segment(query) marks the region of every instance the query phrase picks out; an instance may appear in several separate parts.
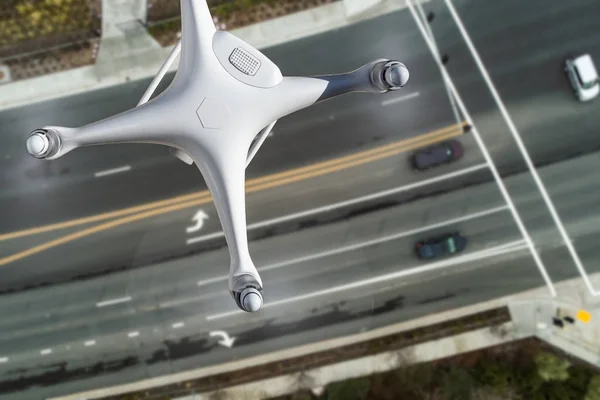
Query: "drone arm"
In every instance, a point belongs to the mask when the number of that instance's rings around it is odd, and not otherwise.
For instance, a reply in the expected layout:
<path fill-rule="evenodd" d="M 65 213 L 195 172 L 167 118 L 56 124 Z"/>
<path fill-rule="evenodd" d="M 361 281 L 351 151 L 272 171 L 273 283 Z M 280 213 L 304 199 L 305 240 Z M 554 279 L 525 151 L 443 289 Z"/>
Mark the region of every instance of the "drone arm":
<path fill-rule="evenodd" d="M 317 101 L 322 101 L 348 93 L 353 92 L 362 92 L 385 93 L 391 90 L 395 90 L 399 89 L 405 85 L 408 79 L 408 71 L 402 63 L 385 59 L 380 59 L 371 62 L 351 72 L 333 75 L 317 76 L 313 78 L 325 80 L 327 83 L 327 87 Z"/>
<path fill-rule="evenodd" d="M 216 29 L 206 0 L 181 0 L 181 56 L 179 65 L 180 69 L 184 69 L 195 70 L 195 67 L 201 59 L 212 52 L 212 42 Z"/>
<path fill-rule="evenodd" d="M 229 278 L 229 289 L 238 305 L 246 311 L 256 311 L 262 303 L 262 282 L 250 255 L 247 236 L 245 193 L 245 178 L 246 156 L 248 152 L 249 143 L 243 141 L 231 142 L 225 147 L 220 143 L 214 142 L 206 147 L 199 146 L 192 137 L 188 137 L 181 145 L 187 150 L 204 177 L 215 204 L 229 250 L 231 259 Z M 246 303 L 251 298 L 255 300 L 251 303 Z M 250 297 L 244 300 L 250 292 Z"/>
<path fill-rule="evenodd" d="M 283 77 L 282 81 L 274 87 L 268 90 L 265 94 L 266 99 L 259 104 L 260 110 L 264 115 L 265 121 L 274 121 L 292 113 L 310 106 L 317 102 L 320 97 L 325 91 L 327 87 L 327 83 L 325 80 L 308 77 Z"/>
<path fill-rule="evenodd" d="M 181 39 L 179 39 L 177 43 L 170 53 L 138 103 L 137 106 L 147 103 L 153 94 L 175 60 L 180 53 L 181 49 Z M 193 159 L 186 153 L 181 148 L 171 147 L 170 152 L 176 157 L 185 163 L 189 165 L 193 164 Z"/>
<path fill-rule="evenodd" d="M 172 133 L 177 127 L 165 126 L 164 117 L 165 112 L 159 104 L 151 102 L 103 120 L 77 128 L 50 126 L 33 131 L 29 136 L 27 142 L 27 148 L 30 154 L 36 158 L 52 160 L 58 158 L 79 147 L 119 143 L 150 143 L 171 145 Z"/>
<path fill-rule="evenodd" d="M 272 90 L 274 96 L 270 99 L 272 114 L 268 116 L 271 120 L 275 120 L 316 103 L 348 93 L 357 92 L 385 93 L 389 91 L 399 89 L 405 85 L 408 80 L 408 70 L 405 65 L 399 62 L 385 59 L 379 59 L 369 63 L 352 72 L 340 74 L 311 77 L 286 77 Z"/>

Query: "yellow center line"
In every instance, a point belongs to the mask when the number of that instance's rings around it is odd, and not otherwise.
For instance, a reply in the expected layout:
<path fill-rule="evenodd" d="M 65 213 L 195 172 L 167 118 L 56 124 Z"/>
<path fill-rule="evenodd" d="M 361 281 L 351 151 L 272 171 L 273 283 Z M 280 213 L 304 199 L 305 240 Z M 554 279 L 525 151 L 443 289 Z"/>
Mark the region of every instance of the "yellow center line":
<path fill-rule="evenodd" d="M 204 198 L 210 195 L 209 191 L 205 190 L 162 200 L 148 203 L 123 209 L 80 218 L 53 224 L 0 234 L 0 241 L 15 239 L 21 237 L 52 231 L 105 220 L 123 216 L 177 203 L 191 200 Z M 252 187 L 254 185 L 261 185 L 267 182 L 286 178 L 293 175 L 302 174 L 370 156 L 401 147 L 411 143 L 419 142 L 425 139 L 435 137 L 447 132 L 458 129 L 459 125 L 451 125 L 419 136 L 385 145 L 376 148 L 363 151 L 346 156 L 286 171 L 252 179 L 246 181 L 246 187 Z"/>
<path fill-rule="evenodd" d="M 387 148 L 387 151 L 377 153 L 373 152 L 368 156 L 350 160 L 344 163 L 331 163 L 329 167 L 294 175 L 288 174 L 284 178 L 277 180 L 256 180 L 263 182 L 259 184 L 254 184 L 246 188 L 246 193 L 252 193 L 320 176 L 347 169 L 385 158 L 420 147 L 461 135 L 462 131 L 455 127 L 453 131 L 443 130 L 443 134 L 434 137 L 422 135 L 420 140 L 408 140 L 403 142 L 404 146 L 381 146 Z M 204 197 L 150 210 L 120 218 L 72 233 L 0 259 L 0 267 L 10 263 L 57 246 L 100 232 L 125 224 L 160 215 L 212 202 L 212 198 L 208 195 Z"/>

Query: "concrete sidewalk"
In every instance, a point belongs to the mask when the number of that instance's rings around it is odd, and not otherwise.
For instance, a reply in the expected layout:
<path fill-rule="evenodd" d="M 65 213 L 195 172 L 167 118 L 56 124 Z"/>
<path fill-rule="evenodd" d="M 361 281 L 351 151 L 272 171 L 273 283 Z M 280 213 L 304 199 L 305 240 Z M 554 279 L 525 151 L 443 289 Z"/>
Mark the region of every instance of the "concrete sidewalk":
<path fill-rule="evenodd" d="M 291 394 L 299 390 L 311 390 L 316 394 L 321 392 L 330 383 L 384 372 L 418 363 L 427 362 L 506 343 L 519 339 L 535 336 L 564 351 L 591 364 L 600 367 L 600 325 L 598 321 L 600 309 L 595 299 L 591 304 L 582 305 L 585 310 L 576 304 L 543 297 L 544 293 L 535 291 L 530 293 L 507 299 L 513 320 L 500 326 L 495 330 L 484 328 L 408 347 L 401 351 L 383 353 L 325 366 L 306 371 L 300 379 L 299 374 L 276 377 L 227 388 L 219 393 L 234 399 L 264 399 Z M 174 400 L 208 400 L 215 397 L 215 391 L 175 398 Z M 563 322 L 565 317 L 571 317 L 575 323 L 565 322 L 563 327 L 553 325 L 552 321 L 560 318 Z M 591 318 L 586 323 L 576 317 Z M 564 289 L 571 285 L 562 285 Z"/>
<path fill-rule="evenodd" d="M 600 367 L 600 306 L 595 299 L 593 303 L 583 304 L 567 301 L 543 298 L 530 298 L 511 302 L 509 306 L 511 313 L 511 317 L 517 329 L 515 332 L 518 337 L 536 336 L 554 346 L 592 365 Z"/>
<path fill-rule="evenodd" d="M 278 377 L 252 382 L 247 384 L 230 387 L 220 392 L 228 399 L 266 399 L 291 394 L 299 390 L 312 390 L 314 394 L 321 392 L 329 383 L 383 372 L 413 364 L 431 361 L 512 341 L 514 338 L 510 333 L 503 337 L 491 332 L 488 327 L 408 347 L 400 351 L 383 353 L 325 366 L 306 371 L 301 379 L 298 374 Z M 209 400 L 215 397 L 215 392 L 210 392 L 175 398 L 172 400 Z M 511 332 L 515 329 L 512 323 L 507 323 L 498 327 L 507 332 Z M 302 381 L 310 383 L 310 386 L 302 385 Z"/>
<path fill-rule="evenodd" d="M 145 18 L 144 7 L 140 5 L 142 0 L 133 0 L 135 7 L 130 4 L 125 7 L 123 0 L 104 0 L 103 36 L 96 63 L 92 65 L 6 84 L 0 86 L 0 110 L 16 107 L 120 84 L 130 81 L 153 77 L 157 72 L 173 46 L 163 48 L 146 30 L 141 23 Z M 406 6 L 405 0 L 341 0 L 333 3 L 230 31 L 235 35 L 257 48 L 261 49 L 347 26 L 357 22 L 400 10 Z M 169 71 L 176 71 L 178 63 L 177 59 Z M 119 12 L 119 6 L 125 9 Z M 114 17 L 114 21 L 107 20 Z"/>

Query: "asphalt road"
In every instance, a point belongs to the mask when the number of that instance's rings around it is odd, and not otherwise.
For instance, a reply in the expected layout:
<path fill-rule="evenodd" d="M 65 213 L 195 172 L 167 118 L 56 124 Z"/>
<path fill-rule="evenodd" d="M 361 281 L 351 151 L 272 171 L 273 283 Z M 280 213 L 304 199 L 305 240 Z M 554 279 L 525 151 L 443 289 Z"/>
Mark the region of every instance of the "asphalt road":
<path fill-rule="evenodd" d="M 60 237 L 54 232 L 4 241 L 20 257 L 4 265 L 0 291 L 4 292 L 25 286 L 48 284 L 83 278 L 110 270 L 114 271 L 135 267 L 220 247 L 225 245 L 214 205 L 207 199 L 169 205 L 159 209 L 132 215 L 136 220 L 129 216 L 84 225 L 58 231 Z M 365 156 L 346 164 L 335 163 L 336 172 L 325 173 L 330 167 L 301 172 L 268 182 L 273 186 L 247 194 L 247 211 L 251 241 L 298 230 L 307 229 L 320 224 L 370 212 L 380 207 L 412 201 L 430 194 L 451 190 L 458 185 L 466 185 L 488 180 L 490 173 L 478 158 L 474 139 L 455 128 L 456 140 L 461 140 L 466 151 L 465 158 L 447 168 L 420 173 L 408 170 L 408 154 L 404 145 L 397 146 L 397 154 L 389 155 L 389 149 L 367 156 L 378 161 L 364 162 Z M 199 211 L 206 217 L 200 226 L 194 218 Z M 40 244 L 46 246 L 36 253 L 30 253 L 31 249 L 39 249 Z M 94 227 L 108 223 L 106 230 Z M 225 258 L 221 265 L 225 268 L 230 264 Z M 43 268 L 30 268 L 31 265 L 43 265 Z M 265 261 L 255 260 L 258 265 Z"/>
<path fill-rule="evenodd" d="M 59 393 L 175 371 L 357 331 L 542 285 L 536 266 L 523 250 L 482 262 L 464 262 L 434 273 L 393 280 L 385 274 L 420 266 L 410 248 L 418 236 L 447 227 L 410 234 L 388 242 L 296 264 L 283 261 L 390 234 L 404 232 L 503 206 L 493 185 L 454 192 L 358 216 L 309 229 L 279 228 L 290 233 L 253 242 L 252 251 L 258 265 L 271 268 L 263 273 L 268 304 L 280 301 L 257 316 L 238 315 L 222 280 L 228 260 L 226 249 L 82 282 L 3 296 L 0 347 L 11 360 L 0 366 L 5 394 L 51 380 L 98 375 L 93 382 L 82 380 L 20 394 L 19 398 L 39 398 L 39 394 Z M 145 85 L 136 82 L 116 93 L 107 91 L 36 106 L 35 113 L 20 111 L 0 116 L 9 156 L 2 161 L 0 205 L 3 232 L 126 206 L 200 189 L 200 174 L 171 157 L 165 149 L 148 146 L 118 146 L 82 150 L 54 163 L 41 163 L 25 156 L 21 141 L 28 131 L 42 123 L 78 124 L 88 122 L 86 108 L 106 115 L 132 106 Z M 339 99 L 281 121 L 249 170 L 250 177 L 301 165 L 427 132 L 454 122 L 438 73 L 407 11 L 313 38 L 267 51 L 286 74 L 323 73 L 319 71 L 293 71 L 303 63 L 282 64 L 275 51 L 288 51 L 296 57 L 312 56 L 328 68 L 338 65 L 344 71 L 378 56 L 378 44 L 401 43 L 392 57 L 422 65 L 421 86 L 415 87 L 419 96 L 387 109 L 381 106 L 382 98 L 362 99 L 360 95 Z M 544 12 L 515 8 L 520 2 L 510 0 L 469 15 L 476 2 L 459 2 L 459 10 L 485 61 L 497 60 L 489 69 L 537 162 L 546 162 L 598 148 L 596 104 L 578 105 L 559 73 L 565 49 L 577 46 L 593 48 L 598 36 L 590 23 L 598 6 L 592 2 L 573 3 L 577 13 L 564 12 L 562 2 L 545 3 Z M 29 275 L 39 280 L 62 269 L 67 259 L 68 268 L 101 269 L 85 259 L 106 252 L 105 266 L 140 263 L 161 246 L 183 246 L 185 228 L 196 209 L 192 207 L 175 218 L 180 224 L 169 225 L 173 213 L 77 241 L 76 248 L 57 247 L 25 262 L 3 267 L 3 280 L 26 284 Z M 298 198 L 288 206 L 297 211 L 441 175 L 458 167 L 419 177 L 407 173 L 404 155 L 348 170 L 343 180 L 337 175 L 301 186 L 283 186 L 276 196 L 270 191 L 256 194 L 255 222 L 281 215 L 273 204 L 287 193 Z M 451 49 L 449 69 L 493 154 L 508 172 L 519 168 L 519 156 L 500 120 L 464 45 L 441 8 L 434 28 L 440 49 Z M 597 263 L 597 189 L 598 155 L 594 154 L 578 164 L 557 165 L 558 170 L 542 173 L 591 273 Z M 539 245 L 553 279 L 560 280 L 577 275 L 528 177 L 509 185 Z M 517 231 L 505 210 L 450 224 L 472 237 L 468 252 L 475 253 L 518 240 Z M 298 296 L 377 276 L 387 277 L 384 282 L 293 301 Z M 239 339 L 233 350 L 224 350 L 205 334 L 213 328 L 224 328 Z M 131 164 L 131 172 L 94 180 L 95 171 Z M 479 173 L 443 183 L 443 191 L 486 178 Z M 29 248 L 29 239 L 2 243 L 2 256 Z M 332 39 L 331 47 L 311 55 L 310 41 Z M 96 303 L 130 295 L 132 300 L 120 305 L 97 308 Z M 346 48 L 358 48 L 363 39 L 374 55 L 363 58 Z M 546 37 L 528 50 L 520 39 L 526 34 Z M 420 189 L 396 196 L 397 204 L 434 189 Z M 479 164 L 482 158 L 471 150 L 460 168 Z M 552 35 L 540 29 L 550 24 L 566 35 Z M 291 135 L 306 136 L 308 131 L 321 141 L 307 142 Z M 331 186 L 326 202 L 314 192 L 324 193 Z M 51 347 L 53 352 L 41 358 L 40 350 Z M 52 114 L 48 122 L 39 120 L 45 112 Z M 460 138 L 472 148 L 470 135 Z M 195 281 L 216 279 L 199 287 Z M 172 328 L 175 322 L 185 322 L 182 328 Z M 511 30 L 504 29 L 509 20 L 514 22 Z M 94 339 L 94 345 L 86 346 L 83 341 Z M 121 373 L 100 375 L 101 370 Z M 525 80 L 514 80 L 517 71 Z M 447 23 L 448 31 L 437 31 Z"/>
<path fill-rule="evenodd" d="M 165 147 L 150 145 L 119 145 L 82 149 L 62 159 L 49 162 L 36 161 L 25 153 L 24 140 L 31 130 L 46 125 L 76 126 L 107 117 L 135 106 L 148 84 L 147 80 L 4 112 L 0 116 L 4 140 L 0 165 L 3 171 L 0 181 L 0 209 L 12 211 L 2 213 L 2 232 L 51 223 L 164 198 L 201 189 L 205 185 L 196 167 L 190 167 L 173 157 Z M 408 65 L 418 66 L 420 73 L 412 75 L 410 84 L 403 90 L 385 95 L 353 94 L 319 104 L 284 118 L 274 127 L 274 136 L 267 141 L 248 169 L 248 176 L 253 177 L 315 162 L 394 140 L 410 137 L 453 123 L 453 116 L 437 68 L 427 52 L 422 46 L 409 14 L 395 14 L 393 25 L 400 24 L 395 36 L 389 36 L 390 22 L 382 26 L 373 22 L 330 32 L 317 37 L 267 49 L 264 53 L 275 61 L 285 75 L 317 75 L 350 71 L 380 57 L 399 58 Z M 94 173 L 130 165 L 131 172 L 94 179 Z M 383 106 L 381 102 L 419 92 L 419 97 L 407 101 Z"/>
<path fill-rule="evenodd" d="M 322 103 L 281 120 L 248 169 L 249 178 L 325 160 L 437 130 L 456 123 L 434 62 L 420 41 L 419 35 L 408 13 L 395 14 L 394 25 L 400 18 L 402 27 L 400 36 L 389 36 L 389 24 L 381 26 L 372 22 L 362 23 L 351 29 L 340 29 L 320 36 L 269 49 L 265 53 L 278 62 L 285 75 L 306 75 L 349 70 L 380 56 L 382 51 L 403 60 L 407 65 L 419 65 L 419 72 L 406 89 L 386 96 L 352 95 Z M 80 124 L 110 115 L 136 103 L 146 85 L 136 82 L 121 87 L 34 105 L 30 109 L 7 111 L 6 120 L 0 120 L 12 139 L 8 143 L 9 153 L 20 155 L 4 161 L 0 195 L 1 230 L 6 232 L 146 203 L 203 188 L 202 179 L 196 168 L 188 166 L 173 157 L 167 149 L 156 146 L 102 146 L 73 152 L 73 156 L 50 162 L 41 162 L 26 155 L 22 146 L 23 133 L 41 124 Z M 180 237 L 191 216 L 186 214 L 184 222 L 177 225 L 177 236 L 165 237 L 157 246 L 147 244 L 158 227 L 164 232 L 171 232 L 172 218 L 153 220 L 151 230 L 139 224 L 128 225 L 127 235 L 113 229 L 105 235 L 95 235 L 7 264 L 0 291 L 17 290 L 35 285 L 53 283 L 100 272 L 143 265 L 165 257 L 179 256 L 190 251 Z M 58 230 L 47 234 L 1 242 L 0 256 L 8 257 L 75 231 Z M 280 197 L 295 210 L 315 208 L 323 197 L 303 192 L 302 207 L 294 197 Z M 132 171 L 94 179 L 94 172 L 131 164 Z M 281 207 L 266 207 L 263 201 L 263 207 L 255 213 L 264 216 L 254 221 L 282 216 Z M 363 43 L 364 52 L 349 51 L 342 43 Z M 51 113 L 46 123 L 41 121 L 50 105 L 65 111 Z M 416 93 L 417 97 L 391 104 L 383 102 Z M 329 196 L 332 201 L 343 201 L 348 197 L 342 188 L 336 197 Z M 32 265 L 44 265 L 44 268 L 28 268 Z M 249 209 L 248 220 L 255 218 Z M 214 212 L 210 223 L 217 222 Z M 22 274 L 23 266 L 31 272 Z M 408 180 L 400 177 L 398 184 Z M 324 46 L 322 40 L 332 42 Z M 38 171 L 29 178 L 31 171 Z"/>
<path fill-rule="evenodd" d="M 577 102 L 563 70 L 565 58 L 588 52 L 596 62 L 600 64 L 600 34 L 596 16 L 600 14 L 600 3 L 594 0 L 553 1 L 533 0 L 524 2 L 511 0 L 498 2 L 488 1 L 454 0 L 453 3 L 467 31 L 517 128 L 521 131 L 523 140 L 536 164 L 546 164 L 599 149 L 598 132 L 599 125 L 598 102 L 583 104 Z M 430 25 L 440 52 L 449 56 L 447 68 L 480 130 L 492 140 L 491 135 L 510 136 L 507 126 L 499 113 L 495 111 L 495 102 L 443 0 L 435 0 L 424 4 L 425 12 L 434 11 L 435 18 Z M 523 164 L 516 162 L 510 157 L 498 157 L 497 161 L 505 171 L 520 169 Z M 519 150 L 513 143 L 509 150 L 515 153 Z"/>
<path fill-rule="evenodd" d="M 268 49 L 264 52 L 277 63 L 285 75 L 310 75 L 351 70 L 374 58 L 385 56 L 402 60 L 413 70 L 409 85 L 402 91 L 384 96 L 353 94 L 303 110 L 278 122 L 274 136 L 267 141 L 248 171 L 250 177 L 314 162 L 379 144 L 412 136 L 452 123 L 453 117 L 439 73 L 409 13 L 405 10 L 348 27 Z M 119 145 L 81 149 L 53 162 L 41 162 L 26 155 L 23 143 L 28 132 L 37 127 L 49 124 L 75 126 L 101 119 L 134 106 L 149 82 L 143 81 L 0 113 L 0 124 L 4 138 L 0 164 L 0 203 L 3 214 L 1 230 L 5 232 L 138 204 L 200 189 L 204 184 L 197 170 L 174 159 L 164 147 L 148 145 Z M 457 7 L 471 35 L 536 161 L 542 163 L 598 148 L 595 132 L 598 122 L 597 104 L 581 105 L 574 100 L 562 71 L 562 62 L 567 54 L 588 50 L 597 60 L 600 36 L 595 24 L 600 5 L 592 0 L 578 0 L 571 2 L 537 0 L 527 3 L 511 0 L 498 3 L 459 1 Z M 438 16 L 431 25 L 441 51 L 450 55 L 449 71 L 491 147 L 509 146 L 512 154 L 516 150 L 467 49 L 442 1 L 436 0 L 425 4 L 426 11 L 433 9 Z M 95 180 L 94 173 L 127 165 L 132 166 L 129 172 Z M 381 101 L 419 92 L 419 97 L 384 107 Z M 522 167 L 517 154 L 497 161 L 511 169 Z"/>
<path fill-rule="evenodd" d="M 222 267 L 228 256 L 224 249 L 164 264 L 67 285 L 54 286 L 27 293 L 4 296 L 0 308 L 0 357 L 9 357 L 9 361 L 1 366 L 2 378 L 0 389 L 5 394 L 28 388 L 44 379 L 41 373 L 55 371 L 52 381 L 59 384 L 18 394 L 19 398 L 62 393 L 202 366 L 371 328 L 544 285 L 542 279 L 494 185 L 487 183 L 306 230 L 275 237 L 253 243 L 252 254 L 263 262 L 261 268 L 266 290 L 265 307 L 259 314 L 248 315 L 237 310 L 226 292 L 226 273 Z M 600 154 L 591 155 L 540 170 L 567 225 L 568 230 L 590 272 L 598 272 L 597 238 L 600 233 L 600 192 L 595 190 Z M 538 194 L 528 188 L 528 175 L 520 175 L 506 180 L 553 280 L 558 281 L 576 276 L 577 272 L 539 200 Z M 413 245 L 419 239 L 457 229 L 470 240 L 465 254 L 437 262 L 437 269 L 422 270 L 435 264 L 420 261 L 414 256 Z M 218 328 L 237 338 L 233 349 L 223 349 L 207 333 Z M 111 305 L 105 302 L 129 296 L 129 301 Z M 40 355 L 43 349 L 52 349 L 52 354 Z M 96 373 L 93 382 L 84 378 Z M 29 366 L 25 374 L 16 371 Z M 28 379 L 14 380 L 19 375 Z"/>
<path fill-rule="evenodd" d="M 385 53 L 418 67 L 406 90 L 385 97 L 356 94 L 326 102 L 283 119 L 249 168 L 248 174 L 251 178 L 328 159 L 429 132 L 454 123 L 454 117 L 438 72 L 410 14 L 404 10 L 350 27 L 265 50 L 279 64 L 286 75 L 317 74 L 326 71 L 344 71 Z M 134 105 L 147 83 L 135 82 L 121 87 L 36 105 L 29 110 L 14 110 L 0 115 L 0 121 L 9 139 L 6 147 L 11 158 L 0 162 L 5 171 L 0 177 L 0 229 L 5 232 L 117 209 L 202 189 L 202 178 L 195 168 L 184 165 L 161 147 L 140 145 L 104 146 L 77 151 L 60 160 L 43 163 L 26 155 L 22 146 L 23 133 L 44 122 L 40 120 L 48 116 L 48 123 L 75 125 L 103 117 Z M 494 14 L 461 1 L 457 6 L 514 119 L 535 161 L 542 164 L 594 150 L 600 143 L 594 129 L 600 124 L 596 103 L 580 104 L 575 101 L 563 76 L 558 73 L 565 49 L 580 41 L 578 52 L 588 46 L 595 55 L 591 41 L 598 37 L 588 20 L 598 6 L 593 2 L 575 2 L 573 11 L 556 23 L 556 15 L 565 9 L 561 1 L 541 13 L 533 13 L 519 2 L 509 1 L 493 6 Z M 183 246 L 185 227 L 193 216 L 189 210 L 173 225 L 171 216 L 152 220 L 151 226 L 131 223 L 125 239 L 115 230 L 89 236 L 8 264 L 0 291 L 12 290 L 146 264 L 202 248 Z M 432 8 L 437 16 L 432 25 L 440 50 L 450 54 L 449 69 L 493 156 L 505 174 L 524 169 L 524 164 L 464 44 L 441 1 L 426 3 L 426 11 Z M 249 197 L 249 222 L 261 221 L 285 215 L 278 204 L 289 204 L 292 210 L 313 208 L 349 198 L 349 191 L 342 188 L 333 193 L 315 185 L 307 191 L 296 190 L 269 202 L 270 190 L 253 206 Z M 0 256 L 8 257 L 75 231 L 57 230 L 45 234 L 1 242 Z M 566 34 L 536 39 L 536 49 L 515 42 L 512 32 L 536 37 L 539 27 L 551 23 Z M 94 179 L 94 172 L 131 164 L 131 171 Z M 467 158 L 472 165 L 484 161 L 474 146 Z M 391 97 L 401 98 L 412 93 L 420 96 L 382 106 Z M 160 226 L 163 232 L 178 231 L 158 242 L 155 233 Z M 408 171 L 398 177 L 398 185 L 415 180 Z M 481 14 L 484 24 L 472 13 L 473 8 Z M 205 229 L 217 222 L 214 213 Z M 512 29 L 505 31 L 502 27 L 509 22 Z M 479 38 L 495 45 L 486 47 Z M 514 58 L 506 56 L 509 51 L 515 51 Z M 31 270 L 29 265 L 45 265 Z"/>

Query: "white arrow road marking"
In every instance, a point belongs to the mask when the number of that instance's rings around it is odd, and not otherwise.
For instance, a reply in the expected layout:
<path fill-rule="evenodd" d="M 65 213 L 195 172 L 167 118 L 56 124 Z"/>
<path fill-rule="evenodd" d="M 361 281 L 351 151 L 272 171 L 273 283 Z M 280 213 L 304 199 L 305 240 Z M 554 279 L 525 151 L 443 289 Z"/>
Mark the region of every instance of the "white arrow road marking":
<path fill-rule="evenodd" d="M 211 331 L 209 334 L 210 337 L 218 336 L 223 338 L 218 342 L 218 343 L 228 348 L 231 348 L 235 340 L 235 337 L 229 337 L 229 335 L 224 331 Z"/>
<path fill-rule="evenodd" d="M 191 233 L 199 231 L 203 226 L 204 222 L 204 220 L 209 219 L 209 217 L 204 210 L 200 209 L 196 213 L 192 219 L 192 221 L 195 221 L 195 225 L 187 227 L 186 229 L 187 233 Z"/>

